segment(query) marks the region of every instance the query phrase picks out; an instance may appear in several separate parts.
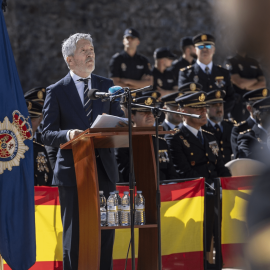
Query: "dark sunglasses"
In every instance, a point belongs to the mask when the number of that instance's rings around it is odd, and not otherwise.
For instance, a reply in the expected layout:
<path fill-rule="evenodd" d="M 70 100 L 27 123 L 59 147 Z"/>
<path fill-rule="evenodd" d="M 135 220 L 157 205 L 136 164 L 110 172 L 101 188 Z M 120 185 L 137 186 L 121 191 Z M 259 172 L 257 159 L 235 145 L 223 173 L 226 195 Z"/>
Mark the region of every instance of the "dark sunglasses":
<path fill-rule="evenodd" d="M 200 45 L 196 47 L 199 48 L 201 50 L 205 48 L 207 49 L 211 49 L 212 47 L 213 46 L 209 44 L 207 45 Z"/>

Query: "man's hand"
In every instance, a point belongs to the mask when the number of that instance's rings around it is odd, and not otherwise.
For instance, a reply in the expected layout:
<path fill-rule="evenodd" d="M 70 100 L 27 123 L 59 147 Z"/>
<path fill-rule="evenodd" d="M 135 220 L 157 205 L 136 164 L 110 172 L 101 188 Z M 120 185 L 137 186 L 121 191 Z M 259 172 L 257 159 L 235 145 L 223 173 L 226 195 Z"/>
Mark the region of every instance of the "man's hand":
<path fill-rule="evenodd" d="M 124 121 L 119 121 L 117 125 L 115 126 L 118 127 L 128 127 L 128 123 L 122 122 Z"/>
<path fill-rule="evenodd" d="M 75 130 L 71 130 L 69 134 L 70 140 L 71 140 L 77 136 L 81 133 L 83 132 L 83 130 L 73 129 Z"/>

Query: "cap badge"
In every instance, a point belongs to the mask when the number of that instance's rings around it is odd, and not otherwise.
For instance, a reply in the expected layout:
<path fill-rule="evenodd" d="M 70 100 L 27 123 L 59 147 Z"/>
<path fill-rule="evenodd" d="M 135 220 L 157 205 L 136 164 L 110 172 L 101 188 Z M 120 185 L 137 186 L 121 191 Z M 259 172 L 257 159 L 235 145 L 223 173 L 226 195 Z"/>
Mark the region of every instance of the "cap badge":
<path fill-rule="evenodd" d="M 144 105 L 148 105 L 148 106 L 152 104 L 153 102 L 152 98 L 150 97 L 148 97 L 147 101 L 146 99 L 144 103 L 146 104 Z"/>
<path fill-rule="evenodd" d="M 206 41 L 207 39 L 207 35 L 202 35 L 201 37 L 201 41 Z"/>
<path fill-rule="evenodd" d="M 153 92 L 151 96 L 156 99 L 157 97 L 157 93 L 155 91 L 154 94 Z"/>
<path fill-rule="evenodd" d="M 183 93 L 179 93 L 178 96 L 179 97 L 183 96 Z"/>
<path fill-rule="evenodd" d="M 46 92 L 46 89 L 44 88 L 43 87 L 42 92 Z"/>
<path fill-rule="evenodd" d="M 203 94 L 202 93 L 200 97 L 199 98 L 200 103 L 201 102 L 205 101 L 205 95 Z"/>
<path fill-rule="evenodd" d="M 215 95 L 217 97 L 215 98 L 220 98 L 221 96 L 221 92 L 219 91 L 217 91 Z"/>
<path fill-rule="evenodd" d="M 196 84 L 195 83 L 191 83 L 190 85 L 190 89 L 191 91 L 195 91 L 196 89 Z"/>
<path fill-rule="evenodd" d="M 132 93 L 131 95 L 132 97 L 136 97 L 136 93 Z"/>
<path fill-rule="evenodd" d="M 161 79 L 159 78 L 157 79 L 157 83 L 161 88 L 163 85 L 163 83 Z"/>
<path fill-rule="evenodd" d="M 129 30 L 129 33 L 132 33 L 132 30 Z"/>
<path fill-rule="evenodd" d="M 266 97 L 268 94 L 268 90 L 267 89 L 263 89 L 262 94 L 263 97 Z"/>
<path fill-rule="evenodd" d="M 37 96 L 39 99 L 43 99 L 43 92 L 42 91 L 38 91 Z"/>
<path fill-rule="evenodd" d="M 126 65 L 125 63 L 122 63 L 121 66 L 122 71 L 126 71 L 127 66 Z"/>
<path fill-rule="evenodd" d="M 28 102 L 28 106 L 27 107 L 28 111 L 32 109 L 32 103 L 30 102 Z"/>

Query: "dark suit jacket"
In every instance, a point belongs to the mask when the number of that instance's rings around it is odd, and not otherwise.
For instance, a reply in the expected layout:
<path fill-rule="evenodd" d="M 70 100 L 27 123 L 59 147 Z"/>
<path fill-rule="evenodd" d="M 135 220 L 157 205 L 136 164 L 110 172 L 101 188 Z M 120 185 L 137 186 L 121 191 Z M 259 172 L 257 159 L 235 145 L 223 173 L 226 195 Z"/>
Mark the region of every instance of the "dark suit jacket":
<path fill-rule="evenodd" d="M 267 134 L 263 130 L 258 127 L 258 125 L 254 125 L 252 128 L 239 134 L 237 140 L 238 144 L 239 158 L 248 158 L 260 161 L 264 163 L 269 164 L 270 150 L 268 149 L 267 142 Z"/>
<path fill-rule="evenodd" d="M 176 134 L 172 135 L 166 135 L 165 138 L 167 141 L 173 160 L 174 166 L 176 167 L 176 171 L 180 174 L 182 178 L 188 178 L 201 177 L 210 178 L 226 176 L 231 176 L 229 169 L 225 167 L 221 156 L 219 151 L 215 153 L 210 147 L 209 142 L 216 142 L 216 138 L 208 132 L 203 130 L 204 144 L 203 146 L 196 136 L 192 133 L 183 125 Z"/>
<path fill-rule="evenodd" d="M 68 130 L 75 129 L 85 130 L 90 127 L 76 87 L 69 72 L 64 78 L 47 88 L 47 94 L 43 109 L 44 121 L 44 125 L 42 135 L 42 139 L 45 145 L 51 146 L 59 148 L 54 171 L 53 185 L 64 186 L 72 186 L 76 185 L 76 180 L 74 164 L 72 150 L 61 150 L 59 145 L 68 142 L 66 137 Z M 98 149 L 99 155 L 110 181 L 114 182 L 118 182 L 118 172 L 113 149 Z M 120 107 L 119 102 L 110 103 L 109 101 L 103 102 L 99 99 L 93 101 L 93 122 L 99 114 L 112 112 L 111 114 L 122 117 L 124 114 Z M 108 92 L 108 90 L 113 84 L 112 80 L 92 74 L 91 78 L 92 88 L 98 89 L 102 92 Z"/>
<path fill-rule="evenodd" d="M 212 124 L 208 121 L 206 125 L 202 127 L 204 129 L 214 134 L 217 140 L 219 147 L 220 152 L 224 163 L 225 164 L 230 161 L 231 161 L 232 150 L 231 143 L 231 132 L 233 127 L 233 123 L 227 120 L 223 120 L 221 123 L 223 130 L 220 141 L 218 138 L 216 129 L 212 126 Z"/>
<path fill-rule="evenodd" d="M 213 64 L 212 70 L 210 75 L 207 75 L 200 67 L 196 62 L 195 64 L 179 71 L 179 78 L 178 85 L 179 87 L 184 84 L 190 82 L 194 82 L 198 83 L 202 85 L 202 91 L 208 92 L 219 89 L 226 91 L 226 95 L 224 99 L 226 102 L 224 105 L 224 109 L 226 114 L 230 112 L 234 105 L 234 90 L 231 83 L 229 71 L 217 65 Z M 223 79 L 218 79 L 218 77 L 223 77 Z"/>
<path fill-rule="evenodd" d="M 232 151 L 234 155 L 234 159 L 240 158 L 239 157 L 238 145 L 237 141 L 238 135 L 242 132 L 252 128 L 256 123 L 255 123 L 250 117 L 246 119 L 248 120 L 242 121 L 242 122 L 235 125 L 232 130 L 231 139 L 231 143 Z"/>

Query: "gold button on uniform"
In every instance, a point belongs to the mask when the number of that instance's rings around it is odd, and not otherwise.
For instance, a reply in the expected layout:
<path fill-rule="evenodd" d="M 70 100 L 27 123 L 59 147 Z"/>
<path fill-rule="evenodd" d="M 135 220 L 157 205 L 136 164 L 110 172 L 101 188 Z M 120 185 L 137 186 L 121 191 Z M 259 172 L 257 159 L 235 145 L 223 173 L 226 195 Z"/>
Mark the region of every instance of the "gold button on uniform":
<path fill-rule="evenodd" d="M 210 85 L 209 88 L 212 88 L 212 85 Z"/>
<path fill-rule="evenodd" d="M 221 151 L 223 151 L 223 148 L 221 148 Z"/>
<path fill-rule="evenodd" d="M 207 164 L 211 163 L 209 162 L 208 160 Z"/>
<path fill-rule="evenodd" d="M 193 153 L 190 154 L 193 155 Z"/>
<path fill-rule="evenodd" d="M 223 144 L 223 141 L 220 141 L 220 144 Z"/>
<path fill-rule="evenodd" d="M 219 131 L 219 128 L 217 128 L 217 131 Z"/>
<path fill-rule="evenodd" d="M 225 158 L 224 154 L 222 157 Z"/>
<path fill-rule="evenodd" d="M 211 170 L 209 170 L 209 173 L 211 173 Z"/>
<path fill-rule="evenodd" d="M 208 156 L 208 153 L 206 153 L 206 156 Z"/>

